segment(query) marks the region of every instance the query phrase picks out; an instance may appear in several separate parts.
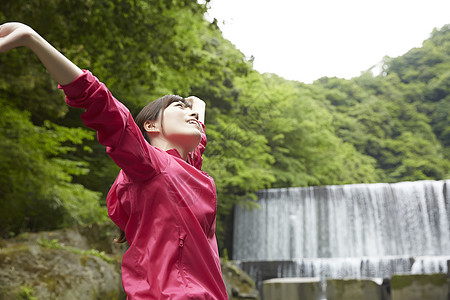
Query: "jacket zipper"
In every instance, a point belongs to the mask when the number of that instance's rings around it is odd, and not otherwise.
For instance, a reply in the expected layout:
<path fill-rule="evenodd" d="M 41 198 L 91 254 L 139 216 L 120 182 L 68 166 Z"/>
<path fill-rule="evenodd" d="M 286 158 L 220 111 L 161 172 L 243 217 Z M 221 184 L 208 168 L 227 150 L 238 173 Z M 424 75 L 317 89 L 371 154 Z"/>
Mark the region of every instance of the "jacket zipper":
<path fill-rule="evenodd" d="M 184 239 L 180 237 L 179 240 L 179 271 L 182 278 L 182 280 L 185 286 L 187 287 L 187 282 L 184 269 L 184 266 L 182 262 L 183 251 L 184 243 Z"/>

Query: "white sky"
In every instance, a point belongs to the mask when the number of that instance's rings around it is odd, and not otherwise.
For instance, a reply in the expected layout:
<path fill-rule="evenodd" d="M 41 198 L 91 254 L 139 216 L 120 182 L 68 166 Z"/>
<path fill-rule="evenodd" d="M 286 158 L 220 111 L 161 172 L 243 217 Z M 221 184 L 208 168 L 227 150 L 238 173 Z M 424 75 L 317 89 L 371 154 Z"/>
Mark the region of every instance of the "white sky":
<path fill-rule="evenodd" d="M 413 47 L 420 47 L 423 41 L 428 38 L 433 29 L 450 23 L 450 0 L 319 0 L 212 0 L 206 17 L 210 20 L 216 18 L 225 38 L 229 40 L 248 57 L 255 56 L 254 68 L 260 72 L 268 72 L 277 74 L 287 79 L 310 83 L 323 76 L 349 78 L 357 76 L 362 72 L 379 63 L 385 55 L 393 57 L 400 56 Z"/>

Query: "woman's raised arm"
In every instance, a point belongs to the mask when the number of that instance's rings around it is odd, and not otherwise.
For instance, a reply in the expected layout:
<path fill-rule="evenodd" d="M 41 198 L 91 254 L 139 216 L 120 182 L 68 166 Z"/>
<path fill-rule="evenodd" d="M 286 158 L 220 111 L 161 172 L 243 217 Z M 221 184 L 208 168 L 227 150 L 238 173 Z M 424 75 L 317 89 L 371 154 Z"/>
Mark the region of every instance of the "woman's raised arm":
<path fill-rule="evenodd" d="M 66 85 L 75 80 L 78 76 L 82 74 L 82 70 L 74 64 L 51 45 L 35 31 L 27 25 L 20 23 L 11 22 L 0 25 L 0 52 L 5 52 L 11 49 L 24 46 L 32 50 L 38 57 L 54 79 L 61 85 Z"/>

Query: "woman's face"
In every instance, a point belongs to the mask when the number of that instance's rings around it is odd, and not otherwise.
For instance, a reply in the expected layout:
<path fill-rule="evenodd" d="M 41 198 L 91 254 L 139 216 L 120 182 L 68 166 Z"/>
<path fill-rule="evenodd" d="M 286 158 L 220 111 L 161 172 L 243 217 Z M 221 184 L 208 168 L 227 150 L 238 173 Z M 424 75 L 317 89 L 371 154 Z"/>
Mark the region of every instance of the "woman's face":
<path fill-rule="evenodd" d="M 202 128 L 198 120 L 198 113 L 194 111 L 181 102 L 173 102 L 163 111 L 162 128 L 161 132 L 167 140 L 176 145 L 180 145 L 185 149 L 191 151 L 197 147 L 201 139 Z"/>

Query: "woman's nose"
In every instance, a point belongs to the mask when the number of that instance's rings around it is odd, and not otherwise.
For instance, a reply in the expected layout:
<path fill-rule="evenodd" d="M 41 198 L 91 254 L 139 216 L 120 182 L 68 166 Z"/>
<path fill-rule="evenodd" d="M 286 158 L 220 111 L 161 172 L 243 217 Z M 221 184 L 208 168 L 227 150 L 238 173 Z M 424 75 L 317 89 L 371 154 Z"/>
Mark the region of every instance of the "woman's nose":
<path fill-rule="evenodd" d="M 191 116 L 198 120 L 198 112 L 194 111 L 191 111 L 189 114 L 189 116 Z"/>

